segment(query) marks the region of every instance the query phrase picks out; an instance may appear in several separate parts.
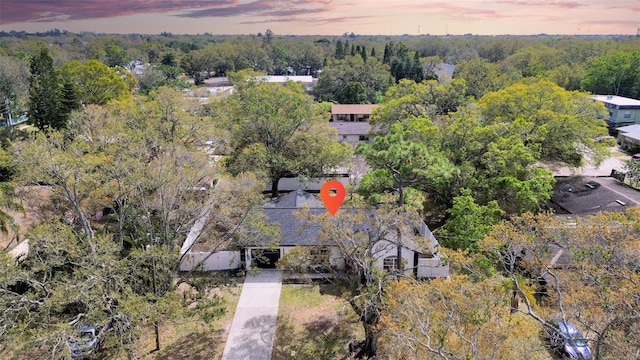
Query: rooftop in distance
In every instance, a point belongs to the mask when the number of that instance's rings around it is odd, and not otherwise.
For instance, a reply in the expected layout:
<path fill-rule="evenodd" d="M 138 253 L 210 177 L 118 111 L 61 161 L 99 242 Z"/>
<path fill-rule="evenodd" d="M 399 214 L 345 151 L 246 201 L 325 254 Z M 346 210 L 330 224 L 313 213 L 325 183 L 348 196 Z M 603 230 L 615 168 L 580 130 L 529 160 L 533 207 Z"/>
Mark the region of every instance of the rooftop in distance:
<path fill-rule="evenodd" d="M 640 100 L 613 95 L 594 95 L 592 98 L 595 100 L 600 101 L 611 104 L 621 106 L 636 106 L 640 107 Z"/>
<path fill-rule="evenodd" d="M 331 111 L 332 114 L 371 114 L 373 109 L 378 105 L 372 104 L 332 104 Z"/>

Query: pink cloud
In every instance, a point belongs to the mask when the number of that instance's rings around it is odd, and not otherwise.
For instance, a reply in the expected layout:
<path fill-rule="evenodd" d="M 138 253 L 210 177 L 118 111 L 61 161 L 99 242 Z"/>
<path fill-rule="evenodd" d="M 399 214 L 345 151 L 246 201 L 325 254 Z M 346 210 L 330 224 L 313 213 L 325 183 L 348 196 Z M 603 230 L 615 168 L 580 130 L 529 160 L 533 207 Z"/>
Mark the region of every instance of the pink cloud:
<path fill-rule="evenodd" d="M 209 8 L 186 12 L 180 16 L 197 18 L 206 17 L 228 17 L 246 15 L 254 15 L 278 17 L 289 17 L 293 16 L 321 12 L 325 12 L 336 8 L 331 5 L 334 0 L 298 0 L 294 1 L 272 0 L 257 0 L 243 4 L 237 4 L 213 8 Z"/>
<path fill-rule="evenodd" d="M 4 24 L 28 21 L 54 21 L 83 19 L 106 18 L 144 13 L 162 13 L 185 10 L 206 8 L 229 7 L 238 4 L 239 0 L 131 0 L 101 0 L 97 1 L 71 0 L 1 0 L 0 5 L 0 21 Z"/>
<path fill-rule="evenodd" d="M 285 17 L 277 19 L 264 20 L 246 21 L 240 23 L 242 24 L 254 24 L 277 23 L 294 23 L 304 21 L 305 23 L 322 25 L 329 24 L 335 24 L 348 23 L 357 20 L 365 19 L 370 20 L 376 17 L 370 16 L 351 16 L 349 17 L 328 17 L 322 18 L 318 17 L 314 18 L 302 18 L 298 17 L 294 18 L 287 18 Z"/>
<path fill-rule="evenodd" d="M 494 3 L 499 4 L 505 4 L 510 6 L 519 7 L 532 7 L 543 8 L 547 9 L 550 8 L 573 9 L 588 7 L 589 5 L 583 2 L 571 1 L 559 1 L 549 0 L 551 1 L 544 0 L 540 1 L 540 0 L 535 1 L 529 0 L 499 0 Z"/>

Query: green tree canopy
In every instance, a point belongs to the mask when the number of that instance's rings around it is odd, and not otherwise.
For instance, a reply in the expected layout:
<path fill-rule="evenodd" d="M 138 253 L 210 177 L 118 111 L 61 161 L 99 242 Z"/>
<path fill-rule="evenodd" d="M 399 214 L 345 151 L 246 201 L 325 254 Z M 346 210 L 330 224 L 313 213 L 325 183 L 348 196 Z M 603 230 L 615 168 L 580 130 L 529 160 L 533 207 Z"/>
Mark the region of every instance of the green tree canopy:
<path fill-rule="evenodd" d="M 453 198 L 453 206 L 447 211 L 449 216 L 445 224 L 438 232 L 438 238 L 441 244 L 451 249 L 457 249 L 477 251 L 477 243 L 483 239 L 483 237 L 491 231 L 493 226 L 499 222 L 504 212 L 500 208 L 496 201 L 491 201 L 486 205 L 478 205 L 473 198 L 469 189 L 462 189 L 459 196 Z"/>
<path fill-rule="evenodd" d="M 106 63 L 109 67 L 113 67 L 117 66 L 126 67 L 128 64 L 130 57 L 127 51 L 117 45 L 113 44 L 105 47 L 105 51 Z"/>
<path fill-rule="evenodd" d="M 365 88 L 367 102 L 371 103 L 375 103 L 376 97 L 376 93 L 380 92 L 384 93 L 389 86 L 392 80 L 391 74 L 387 65 L 383 64 L 375 58 L 371 58 L 365 62 L 361 56 L 349 56 L 342 60 L 337 60 L 330 62 L 328 66 L 319 75 L 318 82 L 314 88 L 314 94 L 320 99 L 324 101 L 337 101 L 339 96 L 350 83 L 354 84 L 359 83 Z"/>
<path fill-rule="evenodd" d="M 131 90 L 127 84 L 116 71 L 96 60 L 89 60 L 84 63 L 77 61 L 72 61 L 65 64 L 61 70 L 62 77 L 65 81 L 74 85 L 77 91 L 77 95 L 81 102 L 86 105 L 93 104 L 103 105 L 111 100 L 118 99 L 122 99 L 129 95 Z"/>
<path fill-rule="evenodd" d="M 346 85 L 342 91 L 337 94 L 336 99 L 338 103 L 345 104 L 364 104 L 368 101 L 365 87 L 361 83 L 357 82 L 351 82 Z"/>
<path fill-rule="evenodd" d="M 158 325 L 180 309 L 180 302 L 173 291 L 181 258 L 178 250 L 196 222 L 200 222 L 202 230 L 194 242 L 205 242 L 214 251 L 262 234 L 261 230 L 266 228 L 259 206 L 263 185 L 251 174 L 245 173 L 233 178 L 234 187 L 222 185 L 209 189 L 215 179 L 228 178 L 210 160 L 203 147 L 211 136 L 211 124 L 197 117 L 198 101 L 188 101 L 178 92 L 161 87 L 152 97 L 112 103 L 104 107 L 91 105 L 73 113 L 66 132 L 54 131 L 14 144 L 12 160 L 16 168 L 16 180 L 19 184 L 37 187 L 33 194 L 42 192 L 36 183 L 47 182 L 49 197 L 37 199 L 44 210 L 40 215 L 41 225 L 29 233 L 30 254 L 22 263 L 5 266 L 0 285 L 0 305 L 11 310 L 0 314 L 0 341 L 16 350 L 32 348 L 35 341 L 50 358 L 67 358 L 68 348 L 62 345 L 78 324 L 107 325 L 101 330 L 109 352 L 134 353 L 133 344 L 150 325 Z M 92 215 L 107 207 L 114 213 L 99 218 Z"/>
<path fill-rule="evenodd" d="M 601 56 L 595 59 L 588 65 L 581 83 L 582 89 L 597 94 L 609 94 L 636 98 L 640 97 L 640 51 L 629 52 L 623 51 L 617 51 L 610 54 Z"/>
<path fill-rule="evenodd" d="M 455 169 L 450 177 L 436 177 L 427 182 L 419 180 L 414 186 L 425 192 L 434 205 L 450 208 L 453 200 L 464 187 L 471 190 L 474 200 L 484 206 L 494 199 L 507 214 L 537 210 L 551 195 L 553 179 L 551 172 L 540 167 L 539 161 L 559 161 L 578 167 L 585 156 L 596 162 L 600 161 L 608 151 L 605 145 L 595 142 L 595 138 L 606 133 L 606 128 L 598 117 L 603 109 L 600 104 L 594 103 L 587 94 L 567 91 L 547 80 L 531 81 L 516 84 L 499 91 L 488 93 L 475 104 L 466 105 L 464 80 L 454 80 L 448 86 L 429 81 L 418 84 L 405 80 L 390 88 L 385 97 L 386 102 L 374 112 L 371 121 L 378 136 L 393 133 L 396 126 L 403 129 L 405 140 L 423 143 L 430 154 L 442 154 Z M 372 184 L 388 184 L 388 181 L 368 179 L 366 188 L 370 193 Z"/>
<path fill-rule="evenodd" d="M 0 100 L 3 104 L 8 98 L 13 116 L 23 113 L 27 107 L 27 101 L 29 94 L 29 62 L 23 59 L 4 55 L 0 55 Z"/>
<path fill-rule="evenodd" d="M 394 126 L 389 134 L 376 136 L 372 144 L 360 143 L 355 151 L 363 156 L 373 171 L 370 176 L 379 176 L 380 180 L 374 182 L 384 187 L 380 188 L 378 192 L 390 192 L 397 195 L 397 207 L 405 206 L 405 192 L 407 188 L 419 189 L 434 179 L 442 180 L 452 176 L 455 170 L 444 156 L 433 149 L 429 149 L 425 143 L 406 139 L 400 126 Z M 390 182 L 384 179 L 392 179 Z M 386 187 L 391 184 L 391 187 Z"/>
<path fill-rule="evenodd" d="M 580 166 L 585 155 L 599 163 L 608 153 L 608 148 L 594 139 L 606 134 L 605 124 L 600 120 L 605 113 L 602 104 L 593 101 L 587 94 L 567 91 L 549 81 L 539 81 L 518 83 L 502 90 L 485 95 L 478 103 L 485 125 L 502 125 L 508 127 L 501 133 L 519 136 L 525 146 L 538 152 L 540 160 L 557 160 L 573 166 Z"/>
<path fill-rule="evenodd" d="M 221 125 L 230 132 L 230 156 L 227 162 L 228 169 L 235 174 L 250 170 L 263 173 L 271 183 L 272 196 L 277 196 L 279 179 L 288 176 L 297 175 L 313 177 L 325 174 L 336 167 L 347 163 L 351 154 L 351 150 L 348 144 L 338 144 L 335 130 L 329 127 L 323 107 L 304 93 L 301 85 L 291 82 L 284 84 L 258 83 L 239 89 L 225 102 L 218 105 L 217 109 Z"/>
<path fill-rule="evenodd" d="M 476 58 L 456 64 L 453 77 L 456 78 L 464 79 L 466 84 L 466 94 L 476 99 L 479 99 L 488 92 L 500 90 L 518 80 L 521 76 L 513 69 L 505 65 L 499 65 L 482 58 Z"/>
<path fill-rule="evenodd" d="M 375 111 L 370 121 L 380 133 L 386 133 L 393 124 L 421 118 L 434 119 L 455 111 L 466 103 L 465 93 L 466 89 L 465 80 L 455 79 L 448 84 L 440 84 L 435 80 L 429 80 L 418 83 L 411 80 L 403 79 L 396 85 L 390 87 L 385 95 L 385 103 Z"/>

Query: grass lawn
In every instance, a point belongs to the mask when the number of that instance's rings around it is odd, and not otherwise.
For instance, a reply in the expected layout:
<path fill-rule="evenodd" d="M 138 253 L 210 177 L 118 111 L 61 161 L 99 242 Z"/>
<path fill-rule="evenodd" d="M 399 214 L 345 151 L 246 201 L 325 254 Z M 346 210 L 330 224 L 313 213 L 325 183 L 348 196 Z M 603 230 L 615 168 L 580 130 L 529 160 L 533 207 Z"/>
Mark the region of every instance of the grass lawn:
<path fill-rule="evenodd" d="M 615 147 L 611 149 L 611 157 L 614 158 L 618 158 L 622 159 L 626 161 L 626 160 L 630 159 L 630 156 L 633 155 L 622 150 L 618 147 Z"/>
<path fill-rule="evenodd" d="M 280 301 L 276 332 L 272 356 L 273 360 L 290 359 L 347 359 L 348 344 L 351 340 L 364 338 L 362 328 L 350 306 L 341 297 L 334 295 L 330 285 L 283 285 Z"/>

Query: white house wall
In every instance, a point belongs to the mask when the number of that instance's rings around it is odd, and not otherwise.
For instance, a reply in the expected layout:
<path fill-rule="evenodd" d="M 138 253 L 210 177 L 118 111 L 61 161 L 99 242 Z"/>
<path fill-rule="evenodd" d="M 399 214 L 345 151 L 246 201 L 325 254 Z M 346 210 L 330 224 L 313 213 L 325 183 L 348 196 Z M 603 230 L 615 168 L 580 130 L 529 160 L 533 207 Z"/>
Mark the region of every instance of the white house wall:
<path fill-rule="evenodd" d="M 425 278 L 448 277 L 449 275 L 449 267 L 447 263 L 439 258 L 418 258 L 417 278 Z"/>
<path fill-rule="evenodd" d="M 384 259 L 388 257 L 397 257 L 397 245 L 394 243 L 386 241 L 380 241 L 376 246 L 373 252 L 376 259 L 375 262 L 376 267 L 383 270 Z M 402 260 L 404 264 L 405 272 L 406 276 L 411 276 L 413 272 L 414 251 L 403 247 L 401 252 L 402 254 Z"/>
<path fill-rule="evenodd" d="M 180 265 L 180 271 L 190 271 L 195 269 L 205 271 L 227 270 L 238 269 L 241 265 L 241 256 L 240 251 L 220 251 L 209 256 L 209 252 L 190 252 L 185 255 Z M 201 262 L 202 266 L 198 267 Z"/>

